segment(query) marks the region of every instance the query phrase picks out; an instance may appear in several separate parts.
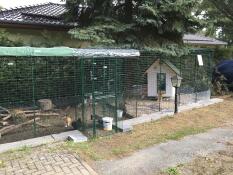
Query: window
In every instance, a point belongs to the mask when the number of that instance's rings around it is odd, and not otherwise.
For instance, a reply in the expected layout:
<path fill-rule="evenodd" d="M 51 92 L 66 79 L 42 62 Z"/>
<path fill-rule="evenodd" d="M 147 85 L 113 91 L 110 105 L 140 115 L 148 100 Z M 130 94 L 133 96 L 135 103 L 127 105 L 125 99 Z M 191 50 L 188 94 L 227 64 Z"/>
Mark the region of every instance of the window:
<path fill-rule="evenodd" d="M 157 92 L 162 91 L 166 91 L 166 73 L 157 73 Z"/>

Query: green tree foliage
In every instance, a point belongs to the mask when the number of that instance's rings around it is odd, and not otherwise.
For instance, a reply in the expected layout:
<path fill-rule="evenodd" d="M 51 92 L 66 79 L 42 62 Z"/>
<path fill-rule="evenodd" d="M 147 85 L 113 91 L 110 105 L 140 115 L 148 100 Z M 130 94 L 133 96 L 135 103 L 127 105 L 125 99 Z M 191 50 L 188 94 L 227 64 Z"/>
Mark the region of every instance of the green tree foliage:
<path fill-rule="evenodd" d="M 182 43 L 182 37 L 184 32 L 195 31 L 199 25 L 199 22 L 195 19 L 191 13 L 193 9 L 197 4 L 197 0 L 85 0 L 67 0 L 66 5 L 69 9 L 65 16 L 68 21 L 77 22 L 77 27 L 68 32 L 75 38 L 82 41 L 88 41 L 95 45 L 108 45 L 121 46 L 123 45 L 131 47 L 152 47 L 150 48 L 158 47 L 165 44 L 172 43 Z"/>
<path fill-rule="evenodd" d="M 205 26 L 203 26 L 207 29 L 206 31 L 206 35 L 219 37 L 221 39 L 227 41 L 231 46 L 233 43 L 233 30 L 232 32 L 233 26 L 233 1 L 231 0 L 204 0 L 200 3 L 200 7 L 198 9 L 196 14 L 199 15 L 201 14 L 202 17 L 204 22 L 205 22 Z"/>
<path fill-rule="evenodd" d="M 0 46 L 4 46 L 11 47 L 16 46 L 14 47 L 21 46 L 26 46 L 24 45 L 35 47 L 52 47 L 64 45 L 62 36 L 59 36 L 59 35 L 56 37 L 55 38 L 49 34 L 47 30 L 42 31 L 41 34 L 41 40 L 37 41 L 32 40 L 31 42 L 25 43 L 19 33 L 18 36 L 15 38 L 19 38 L 13 40 L 11 34 L 4 29 L 0 29 Z"/>
<path fill-rule="evenodd" d="M 14 41 L 10 39 L 9 38 L 10 33 L 9 35 L 9 33 L 2 29 L 0 31 L 0 46 L 9 46 L 7 47 L 14 46 L 22 46 L 23 44 L 23 42 L 19 40 Z"/>
<path fill-rule="evenodd" d="M 219 47 L 221 48 L 216 48 L 215 51 L 214 58 L 213 62 L 214 60 L 214 64 L 217 64 L 222 61 L 228 59 L 233 58 L 233 47 L 231 46 L 232 47 L 223 48 Z"/>

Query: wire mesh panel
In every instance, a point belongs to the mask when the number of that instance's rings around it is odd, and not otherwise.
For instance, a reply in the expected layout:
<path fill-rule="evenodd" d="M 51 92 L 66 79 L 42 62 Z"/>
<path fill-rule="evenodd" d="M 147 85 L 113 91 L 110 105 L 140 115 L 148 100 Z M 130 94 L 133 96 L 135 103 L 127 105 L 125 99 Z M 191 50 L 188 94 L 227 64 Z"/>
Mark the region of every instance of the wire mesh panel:
<path fill-rule="evenodd" d="M 212 53 L 201 50 L 193 50 L 189 54 L 182 57 L 169 57 L 155 52 L 141 51 L 141 57 L 87 57 L 83 58 L 73 57 L 0 57 L 0 130 L 1 136 L 0 143 L 4 143 L 77 129 L 89 136 L 98 136 L 111 134 L 120 131 L 123 125 L 122 121 L 147 115 L 153 115 L 158 112 L 169 112 L 174 111 L 174 102 L 175 90 L 170 79 L 175 75 L 179 75 L 183 78 L 181 86 L 178 91 L 179 95 L 179 104 L 184 105 L 202 100 L 207 100 L 210 98 L 211 62 Z"/>
<path fill-rule="evenodd" d="M 117 115 L 117 110 L 119 111 L 118 107 L 119 81 L 119 77 L 117 73 L 119 67 L 118 58 L 91 58 L 89 59 L 82 59 L 83 63 L 84 75 L 85 79 L 84 84 L 85 87 L 84 92 L 84 103 L 85 109 L 84 113 L 85 117 L 86 133 L 91 136 L 102 135 L 107 135 L 114 132 L 118 130 L 118 120 Z M 105 119 L 111 120 L 112 122 L 113 129 L 105 128 Z"/>
<path fill-rule="evenodd" d="M 27 118 L 21 117 L 20 110 L 21 107 L 25 107 L 32 104 L 32 85 L 31 72 L 32 72 L 30 64 L 32 60 L 25 58 L 18 58 L 12 57 L 8 58 L 4 57 L 5 58 L 1 58 L 0 67 L 1 67 L 0 84 L 1 92 L 0 90 L 1 108 L 1 136 L 0 143 L 11 141 L 15 138 L 17 133 L 24 133 L 28 128 L 24 126 L 20 127 L 17 131 L 10 134 L 6 137 L 5 136 L 8 132 L 9 129 L 27 121 Z M 33 128 L 30 124 L 30 130 L 29 137 L 33 137 Z M 17 136 L 16 140 L 21 138 L 23 139 L 28 138 L 23 136 L 25 134 L 22 134 L 21 137 Z M 33 121 L 33 117 L 29 119 L 29 120 L 32 125 Z M 8 108 L 12 108 L 9 111 Z M 23 69 L 18 69 L 21 67 Z"/>
<path fill-rule="evenodd" d="M 0 59 L 1 74 L 0 78 L 1 120 L 0 130 L 1 136 L 0 143 L 8 142 L 57 133 L 81 127 L 77 125 L 78 117 L 80 118 L 81 114 L 79 110 L 81 102 L 80 97 L 80 77 L 79 60 L 76 58 L 68 58 L 62 57 L 57 58 L 51 57 L 11 57 L 5 58 L 6 57 Z"/>
<path fill-rule="evenodd" d="M 210 58 L 212 53 L 208 52 L 192 51 L 190 55 L 184 56 L 180 61 L 180 65 L 181 75 L 183 79 L 182 84 L 179 90 L 180 96 L 180 103 L 183 104 L 192 103 L 197 102 L 201 100 L 206 100 L 210 99 L 210 95 L 211 73 L 211 65 Z M 201 62 L 199 62 L 198 57 L 198 55 L 201 55 Z"/>

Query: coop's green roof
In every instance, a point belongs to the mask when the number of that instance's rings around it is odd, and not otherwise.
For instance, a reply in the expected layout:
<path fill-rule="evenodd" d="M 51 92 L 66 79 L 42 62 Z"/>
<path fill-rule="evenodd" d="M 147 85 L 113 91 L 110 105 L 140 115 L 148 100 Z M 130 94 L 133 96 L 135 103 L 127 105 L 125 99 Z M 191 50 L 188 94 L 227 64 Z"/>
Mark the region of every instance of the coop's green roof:
<path fill-rule="evenodd" d="M 72 56 L 85 58 L 96 57 L 135 57 L 140 56 L 140 54 L 138 50 L 132 49 L 78 49 L 66 47 L 43 48 L 30 47 L 0 47 L 0 56 L 45 56 L 50 57 L 48 56 L 61 57 L 70 57 Z"/>
<path fill-rule="evenodd" d="M 173 64 L 169 61 L 167 60 L 163 60 L 163 62 L 173 70 L 176 74 L 180 75 L 180 70 Z"/>

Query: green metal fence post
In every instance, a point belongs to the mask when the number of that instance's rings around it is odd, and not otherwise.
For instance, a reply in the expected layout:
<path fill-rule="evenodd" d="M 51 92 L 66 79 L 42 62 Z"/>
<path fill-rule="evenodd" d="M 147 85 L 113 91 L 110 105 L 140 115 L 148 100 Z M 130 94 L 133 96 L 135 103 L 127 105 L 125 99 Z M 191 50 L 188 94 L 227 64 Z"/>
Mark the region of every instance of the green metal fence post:
<path fill-rule="evenodd" d="M 84 94 L 85 88 L 84 79 L 85 81 L 84 77 L 85 79 L 84 75 L 85 77 L 84 72 L 84 65 L 83 61 L 84 61 L 82 57 L 80 60 L 80 64 L 81 76 L 80 74 L 81 78 L 81 90 L 82 106 L 82 129 L 85 130 L 86 128 L 85 113 L 85 101 L 84 97 L 85 98 Z"/>
<path fill-rule="evenodd" d="M 101 66 L 104 66 L 100 68 L 103 69 L 103 86 L 102 84 L 103 88 L 103 96 L 104 96 L 108 95 L 106 93 L 107 90 L 106 89 L 106 79 L 107 75 L 106 77 L 107 71 L 106 63 L 105 59 L 107 58 L 104 58 L 103 61 L 103 65 Z M 103 98 L 102 105 L 102 115 L 105 116 L 106 114 L 106 105 L 107 101 L 106 98 Z"/>
<path fill-rule="evenodd" d="M 214 62 L 210 61 L 214 59 L 214 53 L 212 50 L 209 54 L 208 61 L 209 64 L 208 69 L 208 78 L 211 79 L 212 77 L 212 75 L 213 63 Z"/>
<path fill-rule="evenodd" d="M 211 60 L 213 60 L 214 54 L 213 50 L 212 52 L 211 50 L 210 53 L 208 55 L 208 64 L 207 73 L 208 79 L 207 77 L 208 81 L 208 84 L 210 92 L 210 96 L 212 92 L 212 86 L 210 86 L 211 85 L 212 77 L 212 72 L 213 66 Z"/>
<path fill-rule="evenodd" d="M 195 90 L 195 102 L 197 102 L 197 81 L 196 83 L 197 75 L 197 62 L 196 55 L 194 55 L 195 59 L 194 58 L 195 64 L 194 72 L 195 70 L 194 75 L 194 80 L 195 86 L 194 84 L 195 88 L 194 86 Z"/>
<path fill-rule="evenodd" d="M 36 106 L 35 95 L 35 58 L 33 57 L 31 57 L 31 67 L 32 81 L 32 94 L 33 108 L 37 107 Z M 36 135 L 36 121 L 35 114 L 34 112 L 33 119 L 34 117 L 33 128 L 33 133 L 35 137 Z"/>
<path fill-rule="evenodd" d="M 78 102 L 77 97 L 78 99 L 77 94 L 77 88 L 78 90 L 77 83 L 77 76 L 78 78 L 77 73 L 77 68 L 78 70 L 76 58 L 74 56 L 74 86 L 75 90 L 74 88 L 75 98 L 75 119 L 76 123 L 78 120 L 77 111 L 77 107 L 78 103 L 77 105 Z M 75 129 L 77 129 L 76 127 Z"/>
<path fill-rule="evenodd" d="M 91 79 L 92 83 L 92 109 L 93 115 L 92 113 L 93 117 L 93 136 L 96 137 L 96 118 L 95 103 L 95 79 L 96 79 L 95 75 L 96 77 L 95 73 L 96 65 L 95 67 L 96 63 L 94 57 L 92 57 L 92 77 L 91 75 L 92 81 Z"/>
<path fill-rule="evenodd" d="M 117 89 L 118 83 L 118 74 L 117 67 L 118 69 L 117 63 L 118 65 L 117 58 L 115 58 L 115 66 L 114 71 L 115 77 L 114 75 L 115 79 L 114 77 L 115 81 L 115 84 L 114 82 L 115 88 L 114 87 L 115 91 L 115 121 L 116 123 L 115 132 L 118 132 L 118 119 L 117 115 L 118 103 L 118 97 L 117 99 L 118 93 L 118 87 Z"/>
<path fill-rule="evenodd" d="M 162 67 L 161 69 L 162 62 L 160 57 L 159 62 L 160 71 L 159 76 L 159 85 L 157 85 L 157 88 L 160 88 L 158 89 L 160 90 L 157 89 L 157 97 L 160 99 L 158 99 L 159 103 L 159 111 L 161 111 L 161 101 L 162 97 L 161 90 L 161 75 L 162 69 L 161 71 Z"/>
<path fill-rule="evenodd" d="M 180 73 L 180 77 L 182 77 L 182 65 L 181 67 L 182 63 L 181 64 L 182 60 L 181 62 L 182 58 L 180 55 L 179 60 Z M 181 103 L 181 96 L 180 91 L 179 89 L 178 95 L 179 95 L 178 104 L 180 107 Z"/>

